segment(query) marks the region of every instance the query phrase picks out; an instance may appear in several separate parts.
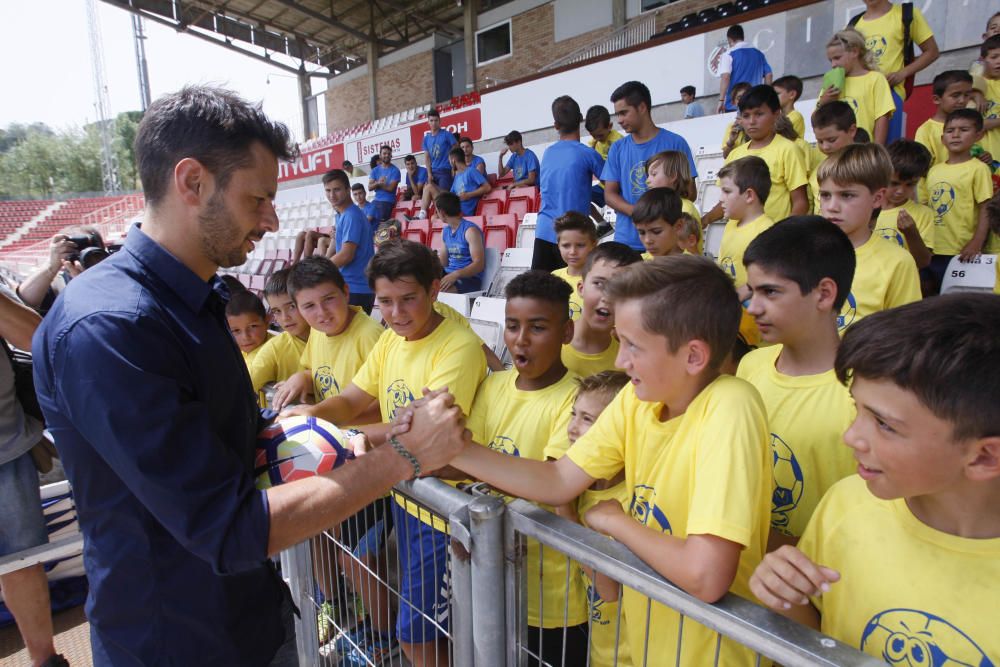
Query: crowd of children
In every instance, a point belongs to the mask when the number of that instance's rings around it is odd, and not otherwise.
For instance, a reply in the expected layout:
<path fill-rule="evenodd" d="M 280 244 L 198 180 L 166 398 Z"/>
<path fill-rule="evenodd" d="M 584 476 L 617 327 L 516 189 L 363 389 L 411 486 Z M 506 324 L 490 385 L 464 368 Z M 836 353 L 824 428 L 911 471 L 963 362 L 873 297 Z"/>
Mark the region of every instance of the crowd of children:
<path fill-rule="evenodd" d="M 393 446 L 409 404 L 428 390 L 447 389 L 466 413 L 474 441 L 438 476 L 455 481 L 473 479 L 536 503 L 622 543 L 667 579 L 702 601 L 713 602 L 733 591 L 894 664 L 995 664 L 1000 648 L 991 613 L 1000 559 L 1000 431 L 991 402 L 998 394 L 1000 298 L 967 294 L 936 296 L 947 270 L 1000 249 L 1000 200 L 993 199 L 992 160 L 1000 151 L 1000 14 L 992 18 L 974 73 L 949 69 L 933 78 L 935 112 L 910 141 L 893 133 L 907 81 L 938 49 L 918 9 L 907 9 L 921 57 L 903 59 L 901 36 L 872 52 L 865 36 L 900 21 L 898 5 L 866 0 L 866 14 L 828 41 L 827 54 L 833 68 L 810 118 L 817 146 L 805 144 L 801 79 L 785 75 L 766 85 L 732 87 L 738 114 L 724 137 L 725 166 L 718 171 L 719 205 L 703 214 L 694 206 L 696 170 L 685 140 L 653 124 L 649 89 L 628 81 L 610 95 L 623 137 L 603 106 L 572 114 L 584 123 L 603 168 L 590 196 L 616 210 L 615 240 L 601 242 L 589 211 L 563 211 L 551 218 L 563 269 L 525 272 L 506 285 L 504 340 L 511 367 L 503 370 L 461 316 L 436 301 L 439 292 L 483 290 L 483 232 L 464 218 L 490 187 L 469 146 L 452 146 L 432 122 L 425 169 L 408 156 L 405 181 L 412 196 L 433 202 L 446 227 L 441 252 L 398 238 L 373 248 L 373 236 L 339 169 L 323 178 L 338 219 L 332 249 L 272 275 L 263 294 L 268 308 L 246 290 L 233 294 L 226 312 L 257 392 L 277 383 L 261 405 L 359 427 L 375 446 Z M 752 653 L 633 591 L 528 541 L 528 646 L 543 662 L 572 665 L 659 664 L 663 655 L 680 664 L 753 664 Z M 445 525 L 400 496 L 391 508 L 400 552 L 400 607 L 395 624 L 372 620 L 378 651 L 398 641 L 413 665 L 445 665 L 440 644 L 447 590 Z M 514 171 L 515 184 L 545 183 L 545 165 L 511 132 L 498 171 Z M 725 220 L 715 263 L 703 256 L 707 225 Z M 267 340 L 267 310 L 284 332 Z M 387 329 L 367 315 L 375 303 Z"/>

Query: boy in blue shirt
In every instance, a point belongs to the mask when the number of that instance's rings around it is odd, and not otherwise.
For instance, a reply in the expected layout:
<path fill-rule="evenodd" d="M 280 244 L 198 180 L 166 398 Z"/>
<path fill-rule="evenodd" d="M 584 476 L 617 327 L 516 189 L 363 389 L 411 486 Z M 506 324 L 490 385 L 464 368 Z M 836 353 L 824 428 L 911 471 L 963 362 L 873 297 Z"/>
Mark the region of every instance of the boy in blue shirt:
<path fill-rule="evenodd" d="M 660 151 L 674 150 L 683 152 L 688 158 L 692 179 L 696 179 L 698 175 L 689 146 L 681 136 L 656 126 L 651 119 L 651 96 L 648 88 L 642 82 L 630 81 L 616 88 L 611 97 L 619 124 L 629 135 L 612 144 L 601 178 L 605 183 L 605 196 L 607 204 L 617 212 L 614 240 L 624 243 L 642 253 L 645 249 L 639 238 L 631 219 L 633 206 L 647 189 L 645 169 L 645 161 Z M 683 197 L 694 199 L 696 193 L 678 193 Z"/>
<path fill-rule="evenodd" d="M 475 215 L 479 199 L 490 192 L 492 188 L 487 180 L 478 170 L 466 167 L 465 155 L 460 147 L 454 146 L 449 153 L 449 159 L 455 172 L 455 177 L 450 190 L 457 195 L 461 202 L 461 210 L 463 215 Z"/>
<path fill-rule="evenodd" d="M 428 181 L 428 172 L 426 168 L 418 166 L 416 158 L 411 154 L 404 157 L 404 166 L 406 170 L 406 191 L 404 195 L 404 200 L 418 200 L 422 199 L 423 191 L 425 186 Z"/>
<path fill-rule="evenodd" d="M 340 270 L 349 288 L 349 304 L 362 307 L 369 315 L 375 300 L 365 274 L 366 268 L 374 253 L 373 228 L 366 218 L 364 213 L 351 199 L 349 179 L 345 171 L 335 169 L 326 173 L 323 178 L 327 198 L 335 210 L 335 237 L 332 252 L 328 250 L 327 255 Z"/>
<path fill-rule="evenodd" d="M 378 214 L 374 202 L 367 201 L 367 194 L 364 186 L 360 183 L 356 183 L 351 186 L 351 191 L 354 202 L 362 211 L 369 222 L 373 227 L 378 224 L 376 218 Z M 329 246 L 328 239 L 326 246 L 324 246 L 321 240 L 319 246 L 324 253 Z"/>
<path fill-rule="evenodd" d="M 485 160 L 480 156 L 474 154 L 474 143 L 470 137 L 464 136 L 459 139 L 459 144 L 462 148 L 465 155 L 466 165 L 477 170 L 483 175 L 487 176 L 487 170 Z"/>
<path fill-rule="evenodd" d="M 452 180 L 452 170 L 448 161 L 448 153 L 457 142 L 450 132 L 441 130 L 440 113 L 433 108 L 427 113 L 427 120 L 431 131 L 423 136 L 422 149 L 425 153 L 425 166 L 429 174 L 429 182 L 441 190 L 446 191 L 450 189 Z"/>
<path fill-rule="evenodd" d="M 485 256 L 483 234 L 479 227 L 463 218 L 461 208 L 462 202 L 454 193 L 448 192 L 439 194 L 435 201 L 437 212 L 445 224 L 442 235 L 443 247 L 437 250 L 444 273 L 440 286 L 441 291 L 465 293 L 482 289 L 482 277 L 485 266 Z M 470 167 L 467 171 L 476 171 Z"/>
<path fill-rule="evenodd" d="M 696 88 L 690 84 L 680 89 L 681 102 L 685 104 L 684 119 L 701 117 L 705 115 L 705 111 L 701 105 L 696 99 Z"/>
<path fill-rule="evenodd" d="M 506 147 L 500 152 L 498 160 L 498 178 L 503 178 L 509 171 L 513 173 L 514 181 L 504 188 L 511 189 L 518 187 L 529 187 L 537 184 L 540 171 L 540 164 L 536 156 L 531 150 L 524 147 L 522 135 L 515 130 L 507 134 L 504 139 Z M 513 154 L 504 165 L 504 157 L 509 151 Z"/>
<path fill-rule="evenodd" d="M 374 223 L 380 223 L 389 218 L 396 201 L 396 193 L 401 177 L 399 169 L 391 163 L 392 155 L 392 149 L 387 145 L 381 145 L 379 154 L 380 162 L 371 172 L 368 184 L 368 191 L 375 191 L 375 197 L 373 202 L 376 215 Z"/>

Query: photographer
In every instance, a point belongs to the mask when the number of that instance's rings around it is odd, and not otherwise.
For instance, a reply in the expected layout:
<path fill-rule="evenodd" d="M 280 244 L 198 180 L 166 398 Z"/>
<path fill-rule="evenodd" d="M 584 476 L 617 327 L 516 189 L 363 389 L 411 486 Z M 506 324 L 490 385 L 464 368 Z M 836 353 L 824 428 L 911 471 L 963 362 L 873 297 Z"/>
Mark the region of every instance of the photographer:
<path fill-rule="evenodd" d="M 50 308 L 56 297 L 70 280 L 108 256 L 102 236 L 95 227 L 87 226 L 69 227 L 51 238 L 49 262 L 32 273 L 17 287 L 17 294 L 25 304 L 43 314 Z"/>

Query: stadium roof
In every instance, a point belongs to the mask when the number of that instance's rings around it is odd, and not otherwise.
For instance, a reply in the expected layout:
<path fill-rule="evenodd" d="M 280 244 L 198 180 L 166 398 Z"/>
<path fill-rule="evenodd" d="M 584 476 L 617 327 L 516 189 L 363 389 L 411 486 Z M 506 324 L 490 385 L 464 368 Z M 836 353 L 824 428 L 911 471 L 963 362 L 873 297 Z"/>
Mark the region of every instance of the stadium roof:
<path fill-rule="evenodd" d="M 463 2 L 454 0 L 103 0 L 108 4 L 267 62 L 292 72 L 300 72 L 299 65 L 313 75 L 332 77 L 365 63 L 368 56 L 368 44 L 374 40 L 378 55 L 385 55 L 436 33 L 459 39 L 463 33 Z M 480 0 L 480 11 L 504 2 Z"/>

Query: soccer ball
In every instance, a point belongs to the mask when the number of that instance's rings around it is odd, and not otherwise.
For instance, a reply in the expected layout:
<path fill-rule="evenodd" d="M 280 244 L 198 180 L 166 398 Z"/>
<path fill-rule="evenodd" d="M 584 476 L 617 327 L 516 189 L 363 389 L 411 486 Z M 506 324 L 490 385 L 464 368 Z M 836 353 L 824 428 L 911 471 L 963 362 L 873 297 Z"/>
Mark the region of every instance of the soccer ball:
<path fill-rule="evenodd" d="M 329 422 L 309 416 L 295 416 L 276 422 L 258 433 L 254 474 L 256 478 L 255 482 L 257 489 L 266 489 L 284 483 L 324 473 L 334 469 L 354 458 L 354 453 L 347 445 L 348 438 L 341 430 Z"/>

